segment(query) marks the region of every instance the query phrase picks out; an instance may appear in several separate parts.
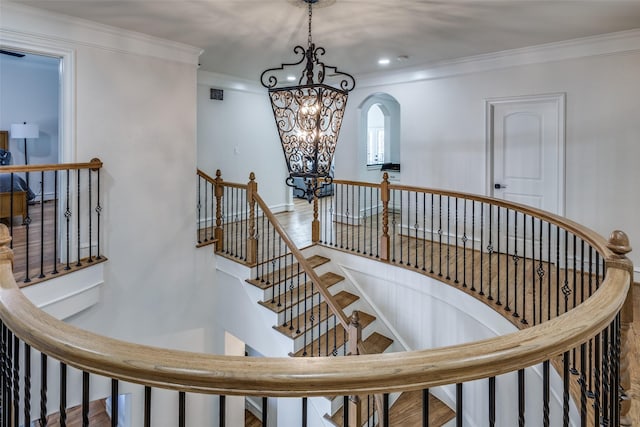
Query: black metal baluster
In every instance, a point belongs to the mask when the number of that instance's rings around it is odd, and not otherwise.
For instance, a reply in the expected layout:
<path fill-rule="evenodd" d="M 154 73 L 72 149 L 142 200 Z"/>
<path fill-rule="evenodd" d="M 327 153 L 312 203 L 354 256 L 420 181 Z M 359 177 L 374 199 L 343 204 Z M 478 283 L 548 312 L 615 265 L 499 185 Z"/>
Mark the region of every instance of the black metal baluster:
<path fill-rule="evenodd" d="M 425 427 L 429 427 L 429 389 L 423 389 L 422 392 L 422 426 Z"/>
<path fill-rule="evenodd" d="M 118 380 L 112 378 L 111 383 L 111 423 L 112 427 L 117 427 L 119 416 L 119 399 L 118 384 Z"/>
<path fill-rule="evenodd" d="M 357 222 L 354 225 L 356 226 L 357 232 L 357 253 L 361 253 L 360 246 L 360 232 L 361 208 L 361 188 L 362 187 L 358 186 L 358 191 L 357 206 L 358 208 L 356 213 L 355 218 Z M 366 216 L 365 219 L 366 221 Z"/>
<path fill-rule="evenodd" d="M 263 396 L 262 401 L 262 427 L 267 427 L 268 423 L 268 398 Z"/>
<path fill-rule="evenodd" d="M 349 397 L 347 396 L 343 396 L 343 426 L 349 426 Z"/>
<path fill-rule="evenodd" d="M 600 344 L 601 336 L 599 333 L 595 338 L 595 346 L 594 353 L 595 351 L 594 372 L 594 388 L 593 395 L 594 403 L 593 401 L 594 415 L 594 427 L 599 427 L 600 419 L 600 392 L 601 382 L 600 375 L 601 377 L 600 366 L 601 361 L 600 358 Z"/>
<path fill-rule="evenodd" d="M 483 296 L 485 294 L 484 291 L 484 239 L 484 203 L 480 203 L 480 279 L 480 288 L 479 295 Z"/>
<path fill-rule="evenodd" d="M 226 426 L 226 396 L 222 395 L 220 396 L 219 397 L 219 427 L 223 427 Z"/>
<path fill-rule="evenodd" d="M 527 316 L 526 303 L 527 298 L 526 285 L 527 282 L 526 277 L 527 258 L 526 257 L 526 241 L 527 215 L 523 213 L 523 233 L 522 237 L 523 241 L 522 266 L 522 282 L 523 286 L 522 293 L 522 315 L 521 324 L 528 324 L 526 317 Z M 533 232 L 532 237 L 533 239 Z"/>
<path fill-rule="evenodd" d="M 548 360 L 543 363 L 543 427 L 550 427 L 550 408 L 549 404 L 550 398 L 550 364 Z"/>
<path fill-rule="evenodd" d="M 450 235 L 451 237 L 450 228 L 450 198 L 451 197 L 447 196 L 447 241 L 446 264 L 446 279 L 450 281 Z"/>
<path fill-rule="evenodd" d="M 519 259 L 518 254 L 518 239 L 517 241 L 518 231 L 517 227 L 518 221 L 518 213 L 514 210 L 514 253 L 513 257 L 514 265 L 514 308 L 513 317 L 519 318 L 518 309 L 518 286 L 517 282 L 518 274 L 518 263 Z"/>
<path fill-rule="evenodd" d="M 547 222 L 547 234 L 548 238 L 547 249 L 547 262 L 548 266 L 547 283 L 547 320 L 551 320 L 551 316 L 552 286 L 552 260 L 551 256 L 552 244 L 552 238 L 551 223 Z"/>
<path fill-rule="evenodd" d="M 198 184 L 197 188 L 198 192 L 197 209 L 197 218 L 198 222 L 197 229 L 197 240 L 198 244 L 202 243 L 201 235 L 202 227 L 202 215 L 201 208 L 202 206 L 201 201 L 202 193 L 201 189 L 202 177 L 198 175 Z M 206 211 L 207 207 L 206 198 L 206 186 L 205 189 L 205 221 L 206 219 Z M 206 232 L 206 227 L 204 231 Z M 206 239 L 206 233 L 205 237 Z"/>
<path fill-rule="evenodd" d="M 429 271 L 432 275 L 434 272 L 434 237 L 434 195 L 435 194 L 431 193 L 431 226 L 430 224 L 431 234 L 430 247 L 431 251 L 430 256 L 430 264 L 431 262 L 430 271 Z"/>
<path fill-rule="evenodd" d="M 471 200 L 472 209 L 471 216 L 471 286 L 470 290 L 476 292 L 475 283 L 475 204 L 476 204 L 475 200 Z"/>
<path fill-rule="evenodd" d="M 389 417 L 390 413 L 389 408 L 390 407 L 389 402 L 389 394 L 384 392 L 383 397 L 383 417 L 382 415 L 383 421 L 383 426 L 388 427 L 389 425 Z"/>
<path fill-rule="evenodd" d="M 466 278 L 467 276 L 467 262 L 466 264 L 467 256 L 467 247 L 466 247 L 468 239 L 467 232 L 467 200 L 463 198 L 463 234 L 462 238 L 463 246 L 463 287 L 466 288 L 467 286 Z"/>
<path fill-rule="evenodd" d="M 505 260 L 505 289 L 506 293 L 505 302 L 505 311 L 511 311 L 510 305 L 509 292 L 509 260 L 510 256 L 509 249 L 509 229 L 510 211 L 507 207 L 505 217 L 506 217 L 505 236 L 505 243 L 506 247 L 505 251 L 506 255 Z"/>
<path fill-rule="evenodd" d="M 41 372 L 40 405 L 40 422 L 43 427 L 46 427 L 47 423 L 47 354 L 41 353 Z"/>
<path fill-rule="evenodd" d="M 381 219 L 380 214 L 380 205 L 379 201 L 381 197 L 380 192 L 380 187 L 376 188 L 376 240 L 375 244 L 376 250 L 376 258 L 379 258 L 380 232 Z"/>
<path fill-rule="evenodd" d="M 83 427 L 89 427 L 89 409 L 90 403 L 89 390 L 89 386 L 90 380 L 89 373 L 83 371 L 82 384 L 82 423 Z"/>
<path fill-rule="evenodd" d="M 391 238 L 392 240 L 392 262 L 396 262 L 395 254 L 396 250 L 396 237 L 397 233 L 396 226 L 396 195 L 398 191 L 394 190 L 391 192 L 392 206 L 391 210 L 392 216 Z"/>
<path fill-rule="evenodd" d="M 88 227 L 89 233 L 88 231 L 89 237 L 88 235 L 89 243 L 89 253 L 88 262 L 93 262 L 92 245 L 93 241 L 92 240 L 92 188 L 91 169 L 87 170 L 88 190 Z"/>
<path fill-rule="evenodd" d="M 497 261 L 496 276 L 497 289 L 496 293 L 497 295 L 497 299 L 496 303 L 498 306 L 502 306 L 501 295 L 501 277 L 500 273 L 501 271 L 500 266 L 501 262 L 500 262 L 502 254 L 500 250 L 501 236 L 501 215 L 500 217 L 501 207 L 497 206 L 496 230 L 497 250 Z"/>
<path fill-rule="evenodd" d="M 463 427 L 463 407 L 464 409 L 463 400 L 463 383 L 457 383 L 456 386 L 456 427 Z"/>
<path fill-rule="evenodd" d="M 308 409 L 308 404 L 307 397 L 303 397 L 302 400 L 302 419 L 301 426 L 303 427 L 307 427 Z"/>
<path fill-rule="evenodd" d="M 419 256 L 418 252 L 418 235 L 419 231 L 418 214 L 418 192 L 414 192 L 415 196 L 415 215 L 414 213 L 415 221 L 415 262 L 414 267 L 417 268 L 419 267 L 418 256 Z"/>
<path fill-rule="evenodd" d="M 31 348 L 28 344 L 24 343 L 24 393 L 23 397 L 24 415 L 24 426 L 31 426 Z"/>
<path fill-rule="evenodd" d="M 40 191 L 41 197 L 40 203 L 41 207 L 40 224 L 40 273 L 38 278 L 45 278 L 44 271 L 44 225 L 45 221 L 44 210 L 44 171 L 41 171 Z"/>
<path fill-rule="evenodd" d="M 10 234 L 13 238 L 14 233 L 13 232 L 14 227 L 13 226 L 14 204 L 14 179 L 14 173 L 11 173 L 10 176 L 11 193 L 10 202 L 10 215 L 9 222 Z M 13 249 L 13 240 L 11 240 L 9 244 L 10 244 L 10 248 Z"/>
<path fill-rule="evenodd" d="M 569 427 L 569 398 L 570 400 L 569 388 L 571 379 L 569 369 L 569 359 L 570 355 L 568 351 L 563 354 L 563 405 L 562 409 L 563 415 L 563 427 Z"/>
<path fill-rule="evenodd" d="M 525 427 L 525 372 L 523 368 L 518 371 L 518 423 L 519 427 Z"/>
<path fill-rule="evenodd" d="M 458 276 L 458 197 L 456 197 L 455 200 L 455 250 L 454 254 L 455 262 L 454 279 L 454 283 L 457 284 L 459 283 Z"/>
<path fill-rule="evenodd" d="M 66 425 L 67 413 L 66 415 L 67 397 L 66 395 L 67 391 L 67 365 L 64 363 L 60 363 L 60 385 L 59 416 L 60 427 L 65 427 Z"/>
<path fill-rule="evenodd" d="M 81 178 L 80 169 L 76 169 L 77 185 L 77 211 L 76 215 L 77 219 L 77 258 L 76 267 L 81 266 L 81 236 L 80 238 L 81 232 L 81 217 L 80 213 L 81 199 L 81 190 L 80 192 L 81 182 L 80 184 Z"/>
<path fill-rule="evenodd" d="M 185 426 L 186 412 L 185 405 L 186 407 L 186 401 L 185 403 L 186 397 L 185 392 L 180 391 L 182 392 L 179 392 L 179 408 L 178 421 L 178 425 L 179 427 L 183 427 Z"/>
<path fill-rule="evenodd" d="M 59 205 L 58 196 L 58 169 L 54 173 L 54 221 L 53 219 L 54 227 L 54 237 L 53 251 L 54 249 L 53 258 L 53 270 L 50 274 L 58 274 L 57 265 L 58 267 L 58 257 L 57 253 L 58 247 L 58 203 Z M 98 258 L 100 255 L 98 251 Z"/>
<path fill-rule="evenodd" d="M 544 299 L 543 294 L 543 281 L 545 273 L 543 262 L 543 223 L 542 219 L 539 219 L 539 262 L 538 267 L 536 271 L 538 277 L 539 283 L 539 294 L 540 298 L 539 309 L 539 314 L 538 318 L 540 323 L 544 322 L 543 321 L 543 303 Z M 549 304 L 551 296 L 548 292 L 546 298 Z"/>
<path fill-rule="evenodd" d="M 423 225 L 422 242 L 422 271 L 426 273 L 426 216 L 426 193 L 422 192 L 423 203 L 422 220 L 423 222 L 422 227 Z"/>
<path fill-rule="evenodd" d="M 560 301 L 559 297 L 561 292 L 560 287 L 560 227 L 555 226 L 556 230 L 556 266 L 555 264 L 556 270 L 556 318 L 560 313 Z"/>
<path fill-rule="evenodd" d="M 400 254 L 400 259 L 399 264 L 403 265 L 403 239 L 402 224 L 402 220 L 404 212 L 403 205 L 403 191 L 399 190 L 400 208 L 400 224 L 398 228 L 398 234 L 400 242 L 399 244 Z M 409 222 L 407 220 L 407 227 L 409 226 Z"/>
<path fill-rule="evenodd" d="M 487 250 L 489 258 L 488 269 L 488 300 L 493 301 L 492 284 L 492 275 L 493 255 L 494 251 L 493 242 L 493 205 L 489 204 L 488 203 L 489 217 L 488 223 L 489 221 L 488 243 Z"/>
<path fill-rule="evenodd" d="M 562 291 L 564 295 L 564 313 L 568 312 L 568 305 L 569 295 L 571 294 L 571 290 L 569 286 L 568 275 L 569 277 L 568 267 L 569 263 L 568 258 L 568 241 L 569 239 L 568 234 L 568 230 L 564 230 L 564 280 L 562 288 Z"/>
<path fill-rule="evenodd" d="M 12 410 L 14 415 L 14 426 L 19 427 L 20 399 L 20 386 L 19 382 L 20 378 L 20 341 L 18 337 L 14 334 L 13 341 L 13 362 L 13 406 Z"/>
<path fill-rule="evenodd" d="M 71 256 L 70 251 L 70 220 L 72 214 L 70 210 L 70 171 L 71 170 L 67 169 L 66 180 L 66 208 L 65 212 L 66 224 L 66 263 L 65 270 L 70 270 L 70 260 Z"/>
<path fill-rule="evenodd" d="M 340 218 L 340 249 L 344 248 L 344 243 L 345 237 L 344 228 L 345 224 L 344 211 L 342 214 L 342 218 Z M 340 195 L 340 207 L 341 211 L 338 211 L 337 202 L 336 203 L 336 215 L 338 215 L 338 212 L 341 212 L 343 207 L 345 206 L 344 202 L 345 196 L 344 184 L 341 184 L 340 187 L 341 188 Z"/>
<path fill-rule="evenodd" d="M 442 236 L 443 232 L 442 227 L 442 195 L 440 194 L 438 195 L 439 203 L 439 225 L 438 232 L 439 240 L 438 244 L 439 252 L 439 263 L 438 276 L 441 277 L 443 276 L 442 271 Z"/>
<path fill-rule="evenodd" d="M 144 390 L 144 427 L 151 427 L 151 387 L 145 385 Z M 225 426 L 221 422 L 220 427 Z M 222 412 L 224 411 L 219 411 Z"/>
<path fill-rule="evenodd" d="M 585 375 L 586 355 L 586 346 L 583 342 L 580 347 L 580 377 L 578 381 L 580 386 L 580 423 L 581 427 L 587 427 L 587 398 L 586 379 Z"/>
<path fill-rule="evenodd" d="M 536 307 L 543 305 L 541 300 L 539 305 L 536 300 L 537 293 L 536 286 L 535 263 L 536 259 L 535 252 L 535 220 L 534 216 L 531 216 L 531 260 L 530 264 L 531 276 L 532 302 L 532 309 L 533 325 L 536 325 Z M 540 298 L 542 298 L 542 294 L 540 291 Z M 541 323 L 541 316 L 539 320 Z"/>
<path fill-rule="evenodd" d="M 489 427 L 494 427 L 496 419 L 496 377 L 489 377 L 489 406 L 488 415 Z"/>
<path fill-rule="evenodd" d="M 603 330 L 602 335 L 602 378 L 603 376 L 602 385 L 602 401 L 601 399 L 602 417 L 601 424 L 608 426 L 609 400 L 610 376 L 609 366 L 610 366 L 609 360 L 610 350 L 609 333 L 611 325 Z"/>

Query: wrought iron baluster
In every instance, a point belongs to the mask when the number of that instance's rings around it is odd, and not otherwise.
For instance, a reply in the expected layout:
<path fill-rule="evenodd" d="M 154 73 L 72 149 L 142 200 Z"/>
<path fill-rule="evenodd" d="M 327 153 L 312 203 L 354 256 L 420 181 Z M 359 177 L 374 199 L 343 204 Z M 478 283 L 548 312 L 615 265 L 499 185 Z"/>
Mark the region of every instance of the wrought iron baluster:
<path fill-rule="evenodd" d="M 53 240 L 54 238 L 53 251 L 53 269 L 51 274 L 58 274 L 57 265 L 58 267 L 58 220 L 59 222 L 58 213 L 58 208 L 59 204 L 58 195 L 58 169 L 54 173 L 54 221 L 53 219 L 54 227 L 54 233 Z M 98 252 L 98 258 L 100 255 L 99 250 Z"/>
<path fill-rule="evenodd" d="M 145 427 L 151 427 L 151 387 L 145 385 L 144 390 L 144 418 L 143 422 Z M 220 427 L 224 427 L 224 420 L 222 416 L 221 420 Z M 223 414 L 225 412 L 221 407 L 219 413 Z"/>
<path fill-rule="evenodd" d="M 471 200 L 471 286 L 470 290 L 474 292 L 476 291 L 475 284 L 475 235 L 475 204 L 476 204 L 475 200 Z"/>
<path fill-rule="evenodd" d="M 47 420 L 47 355 L 41 352 L 40 387 L 40 423 L 46 427 L 47 423 L 46 418 Z"/>
<path fill-rule="evenodd" d="M 463 427 L 464 424 L 463 419 L 464 412 L 463 393 L 463 383 L 457 383 L 456 386 L 456 427 Z"/>
<path fill-rule="evenodd" d="M 550 408 L 549 404 L 550 400 L 550 363 L 547 359 L 547 361 L 543 362 L 543 427 L 550 427 Z"/>
<path fill-rule="evenodd" d="M 98 260 L 102 258 L 100 249 L 101 245 L 100 247 L 101 214 L 102 209 L 100 200 L 101 196 L 100 187 L 100 170 L 99 167 L 96 171 L 97 177 L 97 182 L 96 180 L 97 188 L 96 205 L 95 209 L 96 213 L 96 246 L 97 244 L 96 251 L 97 252 L 96 259 Z M 57 177 L 57 170 L 56 172 L 56 179 Z"/>
<path fill-rule="evenodd" d="M 60 374 L 60 388 L 59 395 L 60 393 L 59 402 L 59 422 L 61 427 L 65 427 L 67 418 L 66 410 L 67 402 L 67 365 L 61 362 L 59 376 Z"/>
<path fill-rule="evenodd" d="M 201 201 L 202 193 L 201 189 L 202 177 L 198 175 L 198 184 L 197 188 L 198 192 L 197 211 L 197 221 L 198 227 L 197 240 L 198 244 L 202 243 L 202 215 L 201 208 L 202 206 Z M 205 221 L 207 216 L 206 211 L 207 207 L 206 198 L 206 185 L 205 188 Z M 205 234 L 206 232 L 206 226 L 205 228 Z M 205 237 L 206 240 L 206 234 Z"/>
<path fill-rule="evenodd" d="M 500 245 L 502 240 L 501 233 L 501 217 L 500 213 L 501 211 L 501 207 L 497 205 L 496 232 L 497 258 L 496 275 L 496 279 L 497 289 L 496 294 L 497 296 L 496 305 L 500 306 L 502 305 L 501 296 L 501 257 L 502 257 Z"/>
<path fill-rule="evenodd" d="M 402 224 L 404 211 L 403 206 L 403 195 L 404 191 L 400 190 L 399 189 L 400 209 L 400 223 L 398 227 L 398 233 L 400 254 L 399 258 L 399 264 L 402 265 L 404 260 L 403 255 L 403 241 L 404 237 L 402 229 Z M 407 220 L 407 227 L 409 223 Z"/>
<path fill-rule="evenodd" d="M 423 192 L 422 195 L 423 202 L 422 217 L 423 225 L 422 223 L 423 228 L 422 239 L 422 272 L 426 272 L 426 230 L 427 229 L 426 224 L 426 193 Z"/>
<path fill-rule="evenodd" d="M 506 247 L 505 251 L 506 255 L 505 262 L 505 289 L 506 293 L 505 302 L 505 311 L 510 312 L 511 310 L 510 305 L 510 301 L 509 294 L 510 296 L 509 288 L 509 260 L 510 256 L 509 247 L 509 229 L 510 215 L 510 211 L 507 207 L 505 215 L 506 219 L 505 232 L 505 243 Z"/>
<path fill-rule="evenodd" d="M 13 340 L 13 406 L 12 410 L 14 415 L 14 426 L 19 427 L 20 399 L 20 341 L 18 336 L 14 335 Z M 6 403 L 9 404 L 8 400 Z"/>
<path fill-rule="evenodd" d="M 467 232 L 467 199 L 463 199 L 463 234 L 462 238 L 463 246 L 463 287 L 466 288 L 467 286 L 466 278 L 467 276 L 467 243 L 468 239 Z"/>
<path fill-rule="evenodd" d="M 496 419 L 496 377 L 489 377 L 489 404 L 488 417 L 489 427 L 494 427 Z"/>
<path fill-rule="evenodd" d="M 430 268 L 429 273 L 434 274 L 434 195 L 435 194 L 431 193 L 431 220 L 430 227 L 431 231 L 430 250 L 431 248 L 430 255 Z"/>
<path fill-rule="evenodd" d="M 24 405 L 24 426 L 31 426 L 31 347 L 26 343 L 24 343 L 24 390 L 23 397 Z"/>
<path fill-rule="evenodd" d="M 525 427 L 525 372 L 523 368 L 518 371 L 518 421 L 519 427 Z"/>
<path fill-rule="evenodd" d="M 454 254 L 455 262 L 454 283 L 457 284 L 459 283 L 458 276 L 458 197 L 456 197 L 455 200 L 455 235 L 454 233 L 455 239 L 454 238 L 455 244 L 455 256 Z"/>
<path fill-rule="evenodd" d="M 563 419 L 563 427 L 568 427 L 570 421 L 569 417 L 570 385 L 571 378 L 569 374 L 569 359 L 570 355 L 568 351 L 564 353 L 563 358 L 563 403 L 562 407 Z"/>
<path fill-rule="evenodd" d="M 45 277 L 44 270 L 44 225 L 45 221 L 44 208 L 44 171 L 41 171 L 40 190 L 41 197 L 40 204 L 40 240 L 40 273 L 38 277 L 40 279 Z"/>
<path fill-rule="evenodd" d="M 302 400 L 302 415 L 301 426 L 303 427 L 307 427 L 308 410 L 308 406 L 307 397 L 303 397 Z"/>
<path fill-rule="evenodd" d="M 89 395 L 90 379 L 89 373 L 83 370 L 82 389 L 82 423 L 83 427 L 89 427 L 89 413 L 90 399 Z"/>
<path fill-rule="evenodd" d="M 77 210 L 76 214 L 77 220 L 77 258 L 76 267 L 82 266 L 81 259 L 81 217 L 80 213 L 81 199 L 81 178 L 80 169 L 76 170 L 77 186 Z"/>
<path fill-rule="evenodd" d="M 91 169 L 87 169 L 88 191 L 88 238 L 89 256 L 87 261 L 90 263 L 93 262 L 92 243 L 93 243 L 92 238 L 92 231 L 93 233 L 92 226 L 92 188 Z"/>
<path fill-rule="evenodd" d="M 440 194 L 438 195 L 439 201 L 439 226 L 438 230 L 439 240 L 438 244 L 439 250 L 439 267 L 438 276 L 441 277 L 443 276 L 442 271 L 442 236 L 443 232 L 442 227 L 442 195 Z"/>
<path fill-rule="evenodd" d="M 357 253 L 361 253 L 360 246 L 360 230 L 361 208 L 361 188 L 360 186 L 356 187 L 358 188 L 357 195 L 358 195 L 357 202 L 357 211 L 355 216 L 357 223 L 353 224 L 356 226 L 357 232 Z"/>
<path fill-rule="evenodd" d="M 450 281 L 450 238 L 451 234 L 450 229 L 450 196 L 447 196 L 447 234 L 446 247 L 447 245 L 446 254 L 446 274 L 445 278 Z"/>
<path fill-rule="evenodd" d="M 111 423 L 112 427 L 117 427 L 119 416 L 119 394 L 118 389 L 119 387 L 118 380 L 112 378 L 111 383 Z"/>
<path fill-rule="evenodd" d="M 181 427 L 185 427 L 186 415 L 186 407 L 185 409 L 186 404 L 185 399 L 186 401 L 186 396 L 185 392 L 180 391 L 178 395 L 179 404 L 178 419 L 178 426 Z"/>
<path fill-rule="evenodd" d="M 429 418 L 430 414 L 429 409 L 429 389 L 423 389 L 422 392 L 422 426 L 425 427 L 429 427 Z"/>
<path fill-rule="evenodd" d="M 491 301 L 493 300 L 492 283 L 492 269 L 494 248 L 493 245 L 493 205 L 489 204 L 487 205 L 489 212 L 489 217 L 488 224 L 489 222 L 488 243 L 487 250 L 489 258 L 488 269 L 488 300 Z"/>
<path fill-rule="evenodd" d="M 529 324 L 526 318 L 527 314 L 526 303 L 527 299 L 526 282 L 527 284 L 526 275 L 526 269 L 527 265 L 526 250 L 527 245 L 526 244 L 527 219 L 527 215 L 523 213 L 523 230 L 522 239 L 523 243 L 522 264 L 522 314 L 521 324 Z"/>

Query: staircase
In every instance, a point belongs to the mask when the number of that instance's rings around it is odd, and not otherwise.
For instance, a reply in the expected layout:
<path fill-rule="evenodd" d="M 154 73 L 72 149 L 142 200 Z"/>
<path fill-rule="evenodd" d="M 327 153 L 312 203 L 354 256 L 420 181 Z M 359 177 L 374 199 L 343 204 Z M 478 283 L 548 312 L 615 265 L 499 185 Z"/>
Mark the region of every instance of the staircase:
<path fill-rule="evenodd" d="M 338 356 L 347 355 L 347 332 L 331 313 L 326 303 L 322 299 L 316 286 L 308 280 L 297 263 L 246 281 L 262 291 L 262 300 L 257 303 L 277 315 L 277 323 L 272 327 L 292 341 L 291 357 L 312 356 Z M 393 339 L 379 333 L 380 325 L 376 325 L 376 316 L 367 312 L 366 304 L 347 288 L 345 278 L 331 270 L 330 259 L 319 255 L 312 255 L 306 259 L 315 270 L 323 284 L 328 289 L 347 316 L 357 309 L 362 332 L 363 344 L 367 354 L 377 354 L 392 350 Z M 422 392 L 408 392 L 390 397 L 390 426 L 420 425 L 422 412 Z M 454 412 L 441 401 L 431 395 L 429 401 L 429 409 L 430 426 L 441 426 L 455 418 Z M 328 423 L 337 426 L 343 426 L 343 399 L 339 397 L 331 399 L 322 399 L 317 409 L 326 411 L 325 418 Z M 373 412 L 373 397 L 361 396 L 362 420 L 368 426 L 369 414 Z M 275 262 L 271 260 L 266 263 L 273 266 Z M 259 265 L 257 271 L 263 271 Z M 418 420 L 414 425 L 413 419 Z"/>

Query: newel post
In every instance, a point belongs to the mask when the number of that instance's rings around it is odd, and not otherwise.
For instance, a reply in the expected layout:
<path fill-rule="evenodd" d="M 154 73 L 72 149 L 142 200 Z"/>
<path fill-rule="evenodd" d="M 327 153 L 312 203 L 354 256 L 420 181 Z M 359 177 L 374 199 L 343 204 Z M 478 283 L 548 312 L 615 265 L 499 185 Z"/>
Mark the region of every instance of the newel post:
<path fill-rule="evenodd" d="M 620 335 L 620 393 L 620 426 L 632 426 L 633 424 L 630 414 L 631 404 L 631 398 L 627 393 L 631 388 L 631 380 L 629 366 L 632 344 L 629 339 L 629 331 L 634 319 L 633 304 L 633 264 L 626 256 L 631 250 L 631 248 L 628 237 L 624 232 L 617 230 L 611 233 L 607 246 L 615 255 L 613 259 L 607 263 L 607 267 L 614 267 L 623 269 L 628 271 L 630 275 L 630 288 L 620 313 L 621 318 L 620 323 L 621 328 Z"/>
<path fill-rule="evenodd" d="M 388 174 L 386 171 L 383 175 L 383 180 L 380 189 L 380 194 L 383 208 L 382 225 L 382 235 L 380 238 L 380 258 L 385 261 L 389 261 L 390 245 L 389 228 L 388 224 L 390 192 L 389 187 Z"/>
<path fill-rule="evenodd" d="M 5 224 L 0 224 L 0 264 L 7 262 L 9 262 L 11 267 L 9 271 L 13 274 L 14 253 L 10 246 L 10 243 L 12 239 L 10 232 L 8 228 Z"/>
<path fill-rule="evenodd" d="M 358 345 L 361 341 L 362 333 L 362 329 L 359 320 L 359 315 L 357 310 L 354 310 L 350 319 L 348 330 L 348 354 L 353 355 L 359 355 Z M 349 396 L 349 427 L 362 427 L 361 399 L 356 395 Z"/>
<path fill-rule="evenodd" d="M 249 177 L 250 181 L 247 185 L 247 203 L 249 204 L 248 225 L 247 248 L 247 255 L 246 263 L 253 266 L 257 261 L 257 240 L 255 226 L 255 210 L 256 202 L 254 196 L 257 192 L 257 184 L 255 181 L 255 175 L 252 171 Z"/>
<path fill-rule="evenodd" d="M 223 180 L 221 177 L 221 171 L 218 169 L 216 172 L 216 177 L 214 181 L 215 194 L 216 202 L 216 226 L 214 235 L 216 240 L 215 247 L 215 251 L 220 251 L 224 248 L 223 241 L 222 214 L 222 200 L 224 192 L 224 185 Z"/>

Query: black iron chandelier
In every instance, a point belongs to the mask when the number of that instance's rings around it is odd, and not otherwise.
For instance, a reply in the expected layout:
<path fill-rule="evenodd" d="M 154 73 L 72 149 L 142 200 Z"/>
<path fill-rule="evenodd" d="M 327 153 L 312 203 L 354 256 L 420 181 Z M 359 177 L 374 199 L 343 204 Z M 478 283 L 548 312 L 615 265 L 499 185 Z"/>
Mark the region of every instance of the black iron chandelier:
<path fill-rule="evenodd" d="M 331 185 L 332 179 L 331 168 L 349 91 L 355 87 L 355 79 L 350 74 L 339 71 L 337 67 L 325 65 L 320 58 L 326 53 L 324 48 L 315 46 L 312 40 L 312 5 L 320 0 L 299 0 L 308 4 L 308 44 L 306 49 L 299 45 L 294 48 L 294 53 L 301 56 L 298 62 L 283 64 L 279 67 L 265 70 L 261 76 L 261 82 L 268 90 L 275 119 L 289 173 L 286 184 L 303 192 L 308 201 L 312 201 L 318 194 L 322 185 Z M 286 75 L 288 69 L 304 64 L 296 85 L 279 87 L 282 81 L 288 82 L 292 79 Z M 335 86 L 327 84 L 330 79 Z"/>

